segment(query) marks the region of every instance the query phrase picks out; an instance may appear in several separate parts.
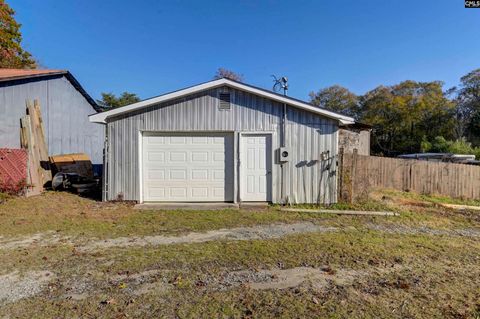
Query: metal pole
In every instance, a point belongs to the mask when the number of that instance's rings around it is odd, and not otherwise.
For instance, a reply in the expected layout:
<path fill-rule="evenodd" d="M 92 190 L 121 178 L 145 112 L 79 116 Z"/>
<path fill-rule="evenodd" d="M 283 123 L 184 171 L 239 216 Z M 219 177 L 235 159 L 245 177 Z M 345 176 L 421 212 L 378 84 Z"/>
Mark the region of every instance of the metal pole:
<path fill-rule="evenodd" d="M 286 129 L 287 111 L 287 107 L 286 103 L 283 104 L 282 125 L 282 137 L 281 146 L 284 147 L 286 146 Z M 286 184 L 286 171 L 285 166 L 286 164 L 282 162 L 281 167 L 282 182 L 281 187 L 281 197 L 284 205 L 285 203 L 286 205 Z M 285 86 L 283 87 L 284 91 L 284 96 L 287 96 L 287 87 Z"/>

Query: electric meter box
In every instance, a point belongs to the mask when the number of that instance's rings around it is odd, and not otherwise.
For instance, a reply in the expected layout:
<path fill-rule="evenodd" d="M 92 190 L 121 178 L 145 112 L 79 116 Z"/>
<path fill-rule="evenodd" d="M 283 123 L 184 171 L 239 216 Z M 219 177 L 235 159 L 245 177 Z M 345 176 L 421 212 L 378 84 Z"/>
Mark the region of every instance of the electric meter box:
<path fill-rule="evenodd" d="M 280 147 L 279 150 L 279 161 L 282 162 L 289 162 L 291 157 L 290 153 L 290 149 L 287 147 Z"/>

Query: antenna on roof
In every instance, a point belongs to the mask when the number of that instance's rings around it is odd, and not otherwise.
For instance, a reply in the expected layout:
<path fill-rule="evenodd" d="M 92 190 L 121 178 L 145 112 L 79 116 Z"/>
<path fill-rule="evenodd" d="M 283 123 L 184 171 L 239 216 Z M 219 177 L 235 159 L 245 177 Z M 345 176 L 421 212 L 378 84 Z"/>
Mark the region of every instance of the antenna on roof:
<path fill-rule="evenodd" d="M 279 92 L 282 88 L 284 92 L 283 92 L 285 96 L 287 95 L 288 87 L 288 78 L 284 76 L 278 79 L 275 75 L 271 75 L 274 79 L 273 91 L 275 92 Z"/>

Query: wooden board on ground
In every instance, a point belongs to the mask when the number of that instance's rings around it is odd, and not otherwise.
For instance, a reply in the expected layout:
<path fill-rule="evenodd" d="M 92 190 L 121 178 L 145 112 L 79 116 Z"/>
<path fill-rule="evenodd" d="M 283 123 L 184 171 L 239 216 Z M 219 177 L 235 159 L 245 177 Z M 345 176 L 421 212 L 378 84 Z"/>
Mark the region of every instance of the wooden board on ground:
<path fill-rule="evenodd" d="M 441 203 L 440 205 L 447 208 L 450 208 L 458 210 L 473 210 L 480 211 L 480 206 L 463 205 L 453 204 Z"/>
<path fill-rule="evenodd" d="M 290 208 L 282 208 L 279 210 L 283 211 L 294 212 L 298 212 L 321 213 L 326 214 L 349 215 L 360 215 L 383 216 L 399 216 L 399 213 L 394 212 L 382 211 L 363 211 L 343 210 L 339 210 L 317 209 L 312 209 Z"/>

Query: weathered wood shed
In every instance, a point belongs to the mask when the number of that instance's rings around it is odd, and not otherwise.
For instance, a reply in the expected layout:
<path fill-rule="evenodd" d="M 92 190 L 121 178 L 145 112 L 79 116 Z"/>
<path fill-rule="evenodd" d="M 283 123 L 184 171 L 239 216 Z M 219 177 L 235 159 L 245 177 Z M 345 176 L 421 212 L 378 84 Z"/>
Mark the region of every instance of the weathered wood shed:
<path fill-rule="evenodd" d="M 339 131 L 339 147 L 343 149 L 344 152 L 348 153 L 352 153 L 355 149 L 359 155 L 370 155 L 370 137 L 372 126 L 366 124 L 355 122 L 357 123 L 351 124 L 341 125 Z"/>
<path fill-rule="evenodd" d="M 96 112 L 96 103 L 85 91 L 70 72 L 62 70 L 34 70 L 0 69 L 0 147 L 11 148 L 20 148 L 20 118 L 25 115 L 26 100 L 39 100 L 42 112 L 48 148 L 50 154 L 78 153 L 79 152 L 88 154 L 94 164 L 101 164 L 103 160 L 103 150 L 104 132 L 103 128 L 88 121 L 88 116 Z"/>
<path fill-rule="evenodd" d="M 305 102 L 245 84 L 226 79 L 219 79 L 163 95 L 127 106 L 90 116 L 90 121 L 105 124 L 107 128 L 106 157 L 104 183 L 104 200 L 113 200 L 118 198 L 143 202 L 242 202 L 251 201 L 281 203 L 331 203 L 336 201 L 337 195 L 336 181 L 339 123 L 354 123 L 352 118 L 313 106 Z"/>

